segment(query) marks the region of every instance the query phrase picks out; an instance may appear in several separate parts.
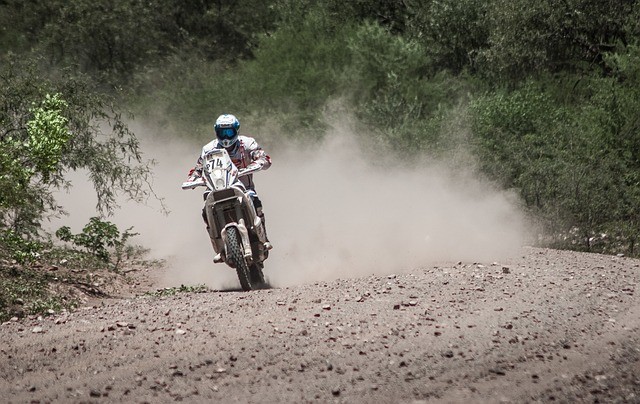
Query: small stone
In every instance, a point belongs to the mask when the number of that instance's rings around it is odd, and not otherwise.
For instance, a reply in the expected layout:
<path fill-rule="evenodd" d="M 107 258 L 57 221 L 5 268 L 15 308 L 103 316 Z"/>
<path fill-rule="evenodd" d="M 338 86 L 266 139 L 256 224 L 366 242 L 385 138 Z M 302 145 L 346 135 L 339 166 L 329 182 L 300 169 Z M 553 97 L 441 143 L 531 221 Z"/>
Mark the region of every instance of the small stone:
<path fill-rule="evenodd" d="M 37 326 L 32 329 L 32 333 L 43 333 L 44 331 L 43 327 Z"/>
<path fill-rule="evenodd" d="M 187 333 L 188 332 L 182 329 L 178 329 L 174 332 L 178 335 L 183 335 Z"/>
<path fill-rule="evenodd" d="M 443 358 L 444 357 L 449 358 L 453 358 L 454 354 L 453 351 L 449 350 L 442 353 Z"/>

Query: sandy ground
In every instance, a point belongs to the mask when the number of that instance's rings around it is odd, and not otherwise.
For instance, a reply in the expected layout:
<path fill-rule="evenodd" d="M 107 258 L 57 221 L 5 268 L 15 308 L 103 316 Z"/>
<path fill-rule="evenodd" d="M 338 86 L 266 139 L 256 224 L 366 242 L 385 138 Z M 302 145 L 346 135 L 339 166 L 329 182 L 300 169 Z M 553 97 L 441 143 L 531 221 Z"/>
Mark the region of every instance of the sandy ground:
<path fill-rule="evenodd" d="M 0 391 L 3 402 L 242 402 L 335 402 L 354 403 L 479 402 L 486 403 L 569 402 L 640 403 L 640 260 L 525 247 L 517 258 L 499 263 L 453 263 L 420 268 L 387 276 L 371 276 L 244 293 L 237 291 L 216 291 L 160 297 L 147 296 L 105 300 L 72 313 L 5 323 L 0 326 Z"/>

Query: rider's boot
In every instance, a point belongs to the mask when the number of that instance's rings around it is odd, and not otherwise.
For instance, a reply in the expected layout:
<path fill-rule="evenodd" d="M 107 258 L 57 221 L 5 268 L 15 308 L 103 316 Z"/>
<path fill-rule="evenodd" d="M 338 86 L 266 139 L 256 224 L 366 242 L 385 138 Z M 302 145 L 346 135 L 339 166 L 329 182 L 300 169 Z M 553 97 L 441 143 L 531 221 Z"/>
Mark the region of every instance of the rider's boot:
<path fill-rule="evenodd" d="M 210 227 L 207 219 L 205 207 L 202 210 L 202 217 L 205 223 L 206 227 L 207 234 L 209 235 L 212 246 L 214 250 L 214 252 L 218 252 L 216 250 L 216 246 L 215 242 L 213 238 L 211 238 Z M 218 253 L 214 256 L 213 261 L 215 263 L 219 263 L 224 261 L 223 256 L 222 258 L 222 253 Z"/>
<path fill-rule="evenodd" d="M 260 217 L 265 237 L 266 242 L 265 240 L 264 246 L 267 251 L 272 249 L 273 247 L 268 238 L 266 227 L 265 216 L 263 212 L 262 207 L 260 207 L 255 210 L 259 218 Z"/>

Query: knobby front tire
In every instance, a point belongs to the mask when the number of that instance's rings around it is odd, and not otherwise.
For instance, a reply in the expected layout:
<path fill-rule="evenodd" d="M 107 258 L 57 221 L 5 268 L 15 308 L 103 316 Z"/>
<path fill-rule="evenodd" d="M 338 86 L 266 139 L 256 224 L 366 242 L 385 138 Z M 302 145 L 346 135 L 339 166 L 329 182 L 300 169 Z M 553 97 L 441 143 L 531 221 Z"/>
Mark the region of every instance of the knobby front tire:
<path fill-rule="evenodd" d="M 244 257 L 243 250 L 241 247 L 239 231 L 234 227 L 229 227 L 226 234 L 227 242 L 227 259 L 230 259 L 234 263 L 238 278 L 240 282 L 241 286 L 244 291 L 249 291 L 253 289 L 248 266 Z"/>

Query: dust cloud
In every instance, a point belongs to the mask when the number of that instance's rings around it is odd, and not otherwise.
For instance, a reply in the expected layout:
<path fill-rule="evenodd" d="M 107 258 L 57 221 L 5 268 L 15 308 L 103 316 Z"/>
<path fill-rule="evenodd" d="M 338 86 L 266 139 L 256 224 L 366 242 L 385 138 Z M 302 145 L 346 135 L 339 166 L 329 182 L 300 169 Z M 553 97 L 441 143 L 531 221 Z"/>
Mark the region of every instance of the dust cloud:
<path fill-rule="evenodd" d="M 444 163 L 432 162 L 406 168 L 382 150 L 365 153 L 360 150 L 349 128 L 338 124 L 327 134 L 326 141 L 312 150 L 291 150 L 281 153 L 272 153 L 274 163 L 269 171 L 257 174 L 258 191 L 265 206 L 269 235 L 275 247 L 266 267 L 266 273 L 276 286 L 289 285 L 313 281 L 391 273 L 422 267 L 440 262 L 483 262 L 503 259 L 516 253 L 525 242 L 524 220 L 510 194 L 496 190 L 489 183 L 476 179 L 471 172 L 451 172 Z"/>
<path fill-rule="evenodd" d="M 269 237 L 275 247 L 265 265 L 265 274 L 272 286 L 279 287 L 332 279 L 395 273 L 443 262 L 492 262 L 514 255 L 525 242 L 525 222 L 512 195 L 494 188 L 488 182 L 478 179 L 471 169 L 467 172 L 453 171 L 442 162 L 428 162 L 408 167 L 393 162 L 386 150 L 362 152 L 349 125 L 335 124 L 327 134 L 324 141 L 311 147 L 286 146 L 275 138 L 266 138 L 273 164 L 270 170 L 254 174 L 258 193 L 263 201 Z M 127 204 L 110 219 L 122 229 L 132 226 L 139 234 L 132 241 L 151 249 L 151 258 L 166 259 L 168 268 L 159 286 L 177 286 L 181 284 L 204 284 L 217 289 L 237 288 L 239 284 L 234 271 L 223 264 L 212 264 L 213 252 L 201 218 L 202 190 L 182 191 L 180 185 L 197 158 L 202 145 L 150 135 L 150 130 L 132 124 L 139 137 L 146 155 L 158 161 L 153 187 L 171 212 L 168 216 L 161 215 L 158 203 L 150 202 L 150 206 Z M 70 195 L 60 195 L 59 200 L 73 214 L 64 220 L 77 233 L 92 215 L 94 203 L 77 180 Z"/>

